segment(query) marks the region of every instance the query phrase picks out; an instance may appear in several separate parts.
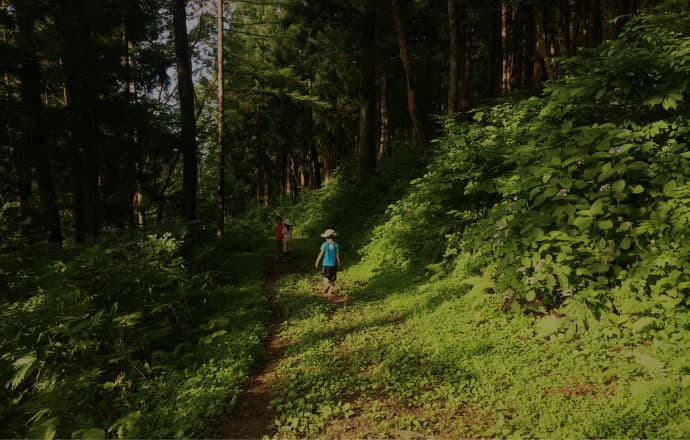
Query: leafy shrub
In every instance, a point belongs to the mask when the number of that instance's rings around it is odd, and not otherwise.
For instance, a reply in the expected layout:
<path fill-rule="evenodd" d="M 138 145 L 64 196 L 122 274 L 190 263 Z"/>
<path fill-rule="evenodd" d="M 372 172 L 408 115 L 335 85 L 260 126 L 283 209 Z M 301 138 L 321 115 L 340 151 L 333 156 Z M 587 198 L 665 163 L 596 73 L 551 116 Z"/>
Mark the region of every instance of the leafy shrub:
<path fill-rule="evenodd" d="M 267 318 L 267 307 L 261 291 L 262 260 L 260 254 L 236 257 L 220 244 L 199 247 L 187 260 L 180 256 L 181 241 L 169 233 L 136 241 L 105 237 L 87 245 L 63 251 L 34 248 L 19 252 L 1 263 L 11 291 L 0 306 L 0 353 L 0 381 L 8 386 L 0 394 L 0 413 L 8 422 L 1 432 L 3 437 L 41 436 L 78 437 L 95 437 L 106 435 L 124 437 L 167 437 L 197 435 L 206 431 L 205 419 L 218 413 L 237 396 L 246 377 Z M 9 264 L 18 258 L 22 265 Z M 206 269 L 190 271 L 189 266 Z"/>
<path fill-rule="evenodd" d="M 630 21 L 620 40 L 610 42 L 564 63 L 571 74 L 547 85 L 544 97 L 500 104 L 476 111 L 473 122 L 460 125 L 450 120 L 445 121 L 446 136 L 436 141 L 436 154 L 425 175 L 413 181 L 409 194 L 389 207 L 386 222 L 377 228 L 365 252 L 371 264 L 387 264 L 391 267 L 425 266 L 434 273 L 458 270 L 466 275 L 478 274 L 493 263 L 498 291 L 539 313 L 562 306 L 562 311 L 601 317 L 606 311 L 625 309 L 631 316 L 654 315 L 687 304 L 690 278 L 687 266 L 687 185 L 690 174 L 689 122 L 684 102 L 688 93 L 690 61 L 690 18 L 684 10 L 673 9 L 673 15 L 664 12 Z"/>

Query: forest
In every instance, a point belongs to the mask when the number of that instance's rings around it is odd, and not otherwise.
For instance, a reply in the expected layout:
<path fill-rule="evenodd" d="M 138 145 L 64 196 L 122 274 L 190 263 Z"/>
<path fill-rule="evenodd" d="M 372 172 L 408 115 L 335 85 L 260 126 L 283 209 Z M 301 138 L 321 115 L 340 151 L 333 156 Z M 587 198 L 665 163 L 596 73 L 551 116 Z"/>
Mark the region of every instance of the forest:
<path fill-rule="evenodd" d="M 354 438 L 690 438 L 690 3 L 679 0 L 0 0 L 0 438 Z"/>

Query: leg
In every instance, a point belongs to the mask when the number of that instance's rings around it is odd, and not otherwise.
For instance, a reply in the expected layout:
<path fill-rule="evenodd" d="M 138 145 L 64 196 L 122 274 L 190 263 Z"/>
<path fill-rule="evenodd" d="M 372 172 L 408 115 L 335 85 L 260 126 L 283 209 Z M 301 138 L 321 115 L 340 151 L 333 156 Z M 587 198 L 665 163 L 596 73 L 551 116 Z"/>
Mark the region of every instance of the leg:
<path fill-rule="evenodd" d="M 322 294 L 328 294 L 331 287 L 330 282 L 327 278 L 324 277 L 323 279 L 324 283 L 324 287 L 321 291 Z"/>

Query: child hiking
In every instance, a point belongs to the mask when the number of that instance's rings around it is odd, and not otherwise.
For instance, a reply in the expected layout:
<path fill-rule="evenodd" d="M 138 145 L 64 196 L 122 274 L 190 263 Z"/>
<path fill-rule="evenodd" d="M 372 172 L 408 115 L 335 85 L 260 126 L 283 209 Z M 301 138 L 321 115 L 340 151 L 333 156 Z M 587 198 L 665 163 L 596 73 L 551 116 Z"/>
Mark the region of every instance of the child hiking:
<path fill-rule="evenodd" d="M 281 216 L 276 216 L 275 221 L 276 225 L 274 230 L 275 234 L 276 248 L 275 253 L 275 260 L 279 260 L 281 255 L 283 254 L 283 232 L 286 226 L 283 224 L 283 220 Z"/>
<path fill-rule="evenodd" d="M 326 240 L 321 246 L 320 251 L 315 263 L 315 267 L 318 269 L 320 261 L 323 257 L 322 275 L 325 285 L 321 292 L 324 294 L 333 295 L 334 285 L 337 278 L 337 270 L 341 265 L 341 263 L 338 244 L 334 241 L 334 237 L 338 234 L 332 229 L 328 229 L 320 236 Z"/>
<path fill-rule="evenodd" d="M 283 238 L 282 243 L 283 257 L 286 262 L 292 260 L 292 231 L 293 225 L 291 221 L 286 219 L 283 222 L 284 227 L 282 231 L 282 236 Z"/>

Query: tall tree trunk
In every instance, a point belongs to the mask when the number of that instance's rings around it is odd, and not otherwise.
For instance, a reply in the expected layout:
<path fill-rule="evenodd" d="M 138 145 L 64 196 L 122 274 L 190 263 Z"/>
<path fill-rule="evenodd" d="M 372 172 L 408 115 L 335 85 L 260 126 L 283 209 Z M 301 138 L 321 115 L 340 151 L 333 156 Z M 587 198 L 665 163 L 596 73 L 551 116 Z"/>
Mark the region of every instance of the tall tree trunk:
<path fill-rule="evenodd" d="M 522 18 L 524 6 L 520 3 L 516 3 L 509 8 L 510 14 L 508 36 L 510 81 L 510 91 L 519 88 L 523 80 L 521 76 L 522 70 L 522 59 L 523 53 L 521 49 L 524 38 L 523 33 Z"/>
<path fill-rule="evenodd" d="M 589 13 L 589 41 L 588 47 L 595 47 L 602 42 L 602 21 L 601 0 L 590 0 Z"/>
<path fill-rule="evenodd" d="M 36 55 L 37 51 L 34 33 L 34 19 L 24 15 L 19 21 L 20 37 L 22 42 L 21 95 L 24 127 L 23 140 L 23 150 L 35 158 L 36 175 L 41 209 L 40 222 L 47 232 L 48 240 L 62 246 L 62 236 L 56 190 L 53 177 L 50 151 L 47 147 L 42 120 L 41 84 L 39 63 Z"/>
<path fill-rule="evenodd" d="M 328 140 L 326 146 L 324 162 L 324 173 L 326 182 L 328 182 L 332 176 L 335 169 L 336 159 L 336 137 L 334 128 L 328 130 L 329 135 Z"/>
<path fill-rule="evenodd" d="M 397 35 L 401 61 L 404 69 L 406 81 L 408 110 L 411 118 L 414 132 L 417 143 L 424 148 L 425 153 L 428 147 L 428 140 L 424 131 L 424 122 L 416 102 L 416 87 L 414 75 L 411 63 L 408 54 L 408 50 L 407 39 L 400 9 L 399 0 L 391 0 L 392 12 Z"/>
<path fill-rule="evenodd" d="M 618 15 L 618 0 L 604 0 L 603 35 L 603 40 L 612 40 L 617 37 L 618 32 L 618 28 L 617 24 L 613 21 Z"/>
<path fill-rule="evenodd" d="M 131 217 L 139 230 L 144 231 L 146 222 L 144 198 L 143 181 L 144 164 L 142 146 L 139 137 L 139 119 L 135 112 L 132 124 L 130 136 L 132 144 L 134 160 L 133 167 L 135 180 L 134 184 L 135 188 L 131 197 Z M 138 102 L 136 76 L 136 70 L 133 53 L 133 45 L 129 35 L 129 23 L 125 23 L 125 44 L 127 48 L 126 60 L 128 91 L 129 102 L 132 109 L 136 110 Z"/>
<path fill-rule="evenodd" d="M 555 72 L 551 63 L 551 57 L 547 48 L 547 38 L 544 13 L 542 8 L 537 7 L 535 10 L 535 27 L 536 31 L 535 50 L 534 77 L 534 85 L 537 89 L 545 79 L 553 79 L 555 76 Z"/>
<path fill-rule="evenodd" d="M 308 154 L 310 162 L 310 170 L 309 177 L 311 189 L 318 189 L 321 185 L 321 175 L 319 157 L 318 152 L 314 138 L 314 128 L 313 109 L 309 103 L 305 112 L 306 123 L 305 138 L 305 142 L 307 142 Z"/>
<path fill-rule="evenodd" d="M 99 190 L 99 168 L 94 149 L 98 134 L 96 109 L 97 91 L 91 75 L 93 68 L 92 61 L 95 57 L 89 19 L 83 16 L 87 4 L 79 0 L 61 0 L 60 5 L 59 28 L 62 39 L 62 62 L 65 80 L 66 103 L 72 142 L 72 183 L 74 202 L 75 239 L 82 242 L 86 233 L 97 234 L 100 224 L 101 204 Z"/>
<path fill-rule="evenodd" d="M 159 190 L 157 199 L 158 203 L 157 212 L 157 225 L 161 224 L 163 217 L 164 206 L 165 198 L 165 194 L 169 186 L 172 181 L 173 174 L 180 156 L 181 152 L 179 151 L 174 154 L 170 164 L 167 168 L 164 178 Z"/>
<path fill-rule="evenodd" d="M 447 4 L 449 29 L 449 64 L 448 87 L 448 102 L 447 106 L 448 114 L 452 115 L 456 112 L 458 99 L 458 84 L 459 80 L 458 67 L 459 52 L 458 45 L 459 35 L 457 21 L 457 0 L 448 0 Z"/>
<path fill-rule="evenodd" d="M 510 73 L 511 75 L 510 62 L 509 38 L 508 7 L 507 0 L 502 0 L 500 8 L 501 26 L 500 24 L 501 44 L 502 52 L 501 65 L 502 69 L 501 78 L 501 92 L 504 97 L 510 92 L 511 84 L 511 80 Z"/>
<path fill-rule="evenodd" d="M 217 89 L 218 125 L 218 178 L 217 201 L 217 221 L 216 234 L 218 238 L 222 238 L 224 234 L 225 210 L 225 171 L 226 173 L 225 158 L 224 119 L 224 104 L 223 45 L 224 28 L 223 11 L 223 0 L 216 0 L 217 14 L 217 79 L 218 85 Z"/>
<path fill-rule="evenodd" d="M 359 116 L 358 139 L 358 171 L 360 176 L 370 175 L 374 172 L 376 165 L 375 130 L 376 94 L 375 85 L 376 81 L 375 74 L 376 43 L 375 39 L 376 25 L 376 5 L 378 0 L 367 0 L 362 32 L 361 37 L 361 56 L 359 70 Z"/>
<path fill-rule="evenodd" d="M 183 158 L 183 208 L 185 216 L 190 225 L 196 220 L 198 175 L 195 114 L 194 105 L 194 89 L 186 23 L 186 0 L 173 0 L 173 14 L 176 58 L 182 130 L 181 131 Z"/>
<path fill-rule="evenodd" d="M 522 88 L 532 88 L 534 84 L 535 48 L 535 37 L 536 32 L 534 19 L 535 19 L 534 5 L 527 4 L 523 6 L 523 33 L 524 37 L 522 50 L 523 54 L 522 71 Z"/>
<path fill-rule="evenodd" d="M 559 50 L 558 52 L 559 56 L 566 57 L 571 55 L 570 21 L 570 5 L 569 0 L 560 0 L 555 8 L 558 45 Z"/>
<path fill-rule="evenodd" d="M 262 161 L 263 188 L 263 204 L 264 208 L 268 208 L 270 204 L 270 185 L 269 174 L 266 163 L 265 161 Z"/>
<path fill-rule="evenodd" d="M 380 65 L 379 72 L 380 81 L 379 86 L 379 96 L 378 100 L 379 112 L 379 139 L 376 160 L 380 160 L 384 157 L 386 146 L 389 140 L 389 127 L 390 121 L 389 121 L 388 98 L 388 89 L 386 73 L 384 68 Z"/>
<path fill-rule="evenodd" d="M 487 60 L 487 80 L 486 95 L 492 97 L 502 93 L 502 73 L 501 24 L 500 9 L 495 10 L 492 6 L 489 13 L 490 20 L 489 21 L 490 30 L 489 35 L 489 56 Z"/>
<path fill-rule="evenodd" d="M 472 82 L 472 67 L 473 37 L 469 11 L 466 6 L 463 14 L 462 35 L 462 67 L 460 81 L 461 86 L 460 91 L 460 110 L 463 116 L 466 120 L 471 106 Z"/>

